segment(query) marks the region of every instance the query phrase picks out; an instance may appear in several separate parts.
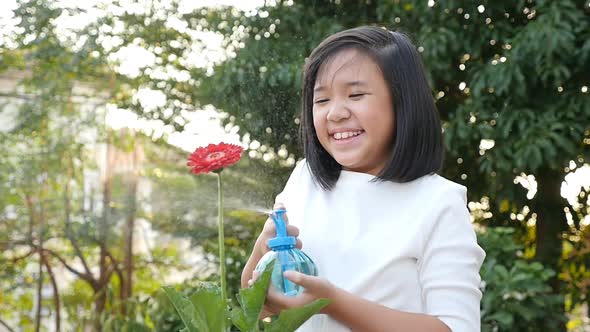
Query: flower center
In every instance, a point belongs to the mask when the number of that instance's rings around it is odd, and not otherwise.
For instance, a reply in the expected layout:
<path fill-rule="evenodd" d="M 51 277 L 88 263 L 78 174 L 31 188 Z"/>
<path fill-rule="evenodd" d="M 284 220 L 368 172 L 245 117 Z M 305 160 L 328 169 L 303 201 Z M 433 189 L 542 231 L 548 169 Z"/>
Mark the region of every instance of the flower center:
<path fill-rule="evenodd" d="M 206 158 L 207 161 L 213 161 L 224 157 L 225 156 L 225 152 L 215 152 L 208 154 Z"/>

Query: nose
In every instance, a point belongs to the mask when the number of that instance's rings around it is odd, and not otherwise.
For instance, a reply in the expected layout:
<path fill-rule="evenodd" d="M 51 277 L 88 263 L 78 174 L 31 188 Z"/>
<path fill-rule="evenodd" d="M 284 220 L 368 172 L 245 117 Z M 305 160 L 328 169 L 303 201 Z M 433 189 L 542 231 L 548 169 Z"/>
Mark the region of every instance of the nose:
<path fill-rule="evenodd" d="M 351 113 L 346 104 L 342 102 L 334 102 L 328 112 L 326 117 L 328 121 L 332 121 L 337 122 L 349 118 Z"/>

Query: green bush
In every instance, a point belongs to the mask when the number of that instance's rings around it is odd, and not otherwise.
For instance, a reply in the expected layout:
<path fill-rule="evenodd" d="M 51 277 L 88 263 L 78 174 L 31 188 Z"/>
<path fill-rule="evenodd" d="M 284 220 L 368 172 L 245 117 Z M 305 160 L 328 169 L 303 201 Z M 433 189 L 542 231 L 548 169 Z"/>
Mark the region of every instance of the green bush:
<path fill-rule="evenodd" d="M 492 331 L 559 331 L 559 323 L 563 321 L 563 316 L 559 314 L 563 302 L 559 296 L 552 294 L 548 281 L 556 273 L 537 262 L 530 261 L 522 257 L 523 247 L 514 241 L 514 230 L 510 228 L 496 227 L 498 228 L 487 228 L 485 232 L 478 234 L 478 241 L 485 251 L 487 255 L 481 270 L 483 298 L 481 303 L 482 315 L 481 320 L 483 332 Z"/>

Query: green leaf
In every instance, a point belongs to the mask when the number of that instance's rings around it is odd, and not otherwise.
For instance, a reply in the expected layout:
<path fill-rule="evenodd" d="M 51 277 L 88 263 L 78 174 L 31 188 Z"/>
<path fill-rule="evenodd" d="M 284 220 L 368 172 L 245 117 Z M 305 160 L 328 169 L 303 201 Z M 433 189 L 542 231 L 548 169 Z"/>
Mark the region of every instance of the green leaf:
<path fill-rule="evenodd" d="M 292 308 L 281 312 L 277 320 L 274 321 L 264 330 L 270 332 L 281 332 L 294 331 L 312 316 L 320 311 L 324 307 L 330 303 L 330 301 L 326 299 L 319 299 L 302 307 Z"/>
<path fill-rule="evenodd" d="M 274 265 L 274 260 L 266 266 L 264 271 L 251 287 L 241 289 L 239 292 L 238 300 L 241 306 L 241 310 L 237 310 L 235 314 L 232 311 L 232 320 L 236 326 L 240 327 L 242 331 L 258 331 L 258 320 L 264 304 L 270 283 L 272 272 Z"/>
<path fill-rule="evenodd" d="M 175 309 L 179 315 L 181 319 L 185 325 L 186 332 L 200 332 L 209 331 L 204 317 L 196 310 L 191 301 L 179 293 L 172 287 L 163 287 L 163 289 L 172 303 Z"/>
<path fill-rule="evenodd" d="M 190 300 L 194 306 L 199 316 L 204 317 L 209 331 L 222 331 L 223 321 L 227 316 L 227 311 L 222 300 L 220 288 L 216 284 L 209 282 L 204 282 L 199 284 L 197 290 L 190 296 Z"/>
<path fill-rule="evenodd" d="M 248 323 L 246 320 L 244 313 L 239 307 L 234 307 L 230 313 L 230 316 L 233 323 L 236 326 L 242 331 L 248 331 L 248 327 L 249 327 Z"/>

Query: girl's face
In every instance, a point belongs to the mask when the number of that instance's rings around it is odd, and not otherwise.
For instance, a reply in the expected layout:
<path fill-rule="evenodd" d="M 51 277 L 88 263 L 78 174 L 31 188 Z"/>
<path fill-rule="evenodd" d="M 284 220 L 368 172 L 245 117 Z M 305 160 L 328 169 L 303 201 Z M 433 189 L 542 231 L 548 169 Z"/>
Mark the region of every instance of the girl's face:
<path fill-rule="evenodd" d="M 320 67 L 314 88 L 313 101 L 313 118 L 316 134 L 323 148 L 346 170 L 378 175 L 390 157 L 394 132 L 394 118 L 392 98 L 387 85 L 379 68 L 368 56 L 354 49 L 341 51 L 331 60 Z"/>

